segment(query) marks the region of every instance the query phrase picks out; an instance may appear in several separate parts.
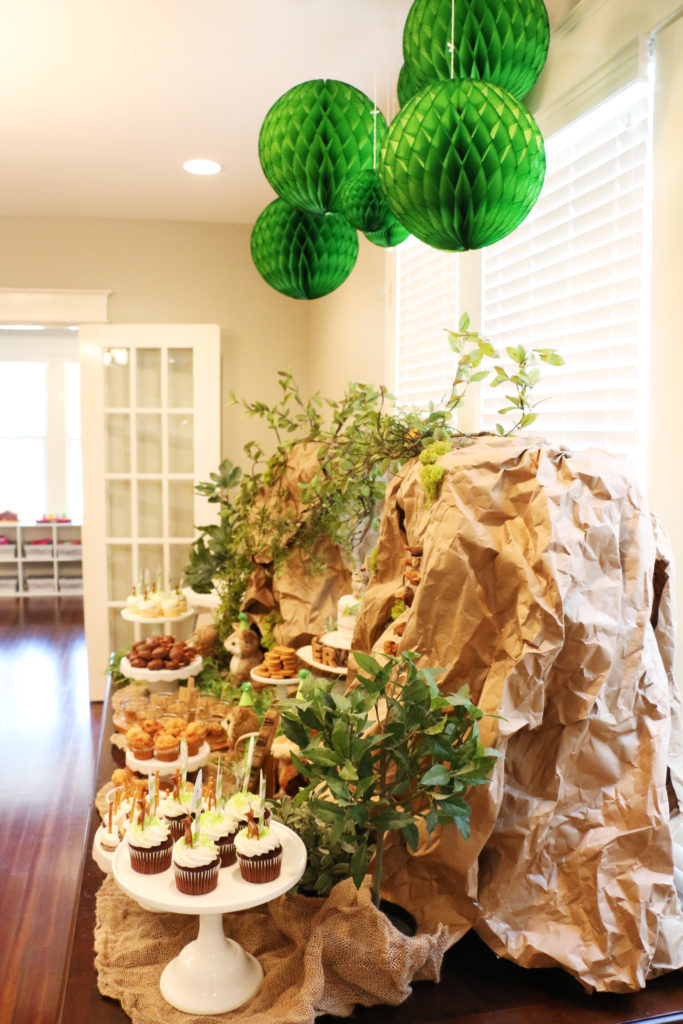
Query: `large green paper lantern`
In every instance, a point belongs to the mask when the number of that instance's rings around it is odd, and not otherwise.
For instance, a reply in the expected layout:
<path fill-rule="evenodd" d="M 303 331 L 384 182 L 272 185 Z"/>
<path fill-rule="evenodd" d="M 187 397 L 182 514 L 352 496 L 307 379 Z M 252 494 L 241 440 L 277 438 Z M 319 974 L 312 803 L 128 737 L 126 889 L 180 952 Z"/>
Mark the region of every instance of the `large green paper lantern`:
<path fill-rule="evenodd" d="M 415 0 L 408 14 L 404 28 L 403 45 L 405 63 L 413 79 L 422 87 L 432 81 L 453 78 L 473 78 L 497 84 L 521 100 L 534 84 L 546 60 L 550 35 L 547 11 L 542 0 Z M 452 40 L 454 45 L 452 65 L 450 45 Z"/>
<path fill-rule="evenodd" d="M 340 212 L 340 191 L 348 179 L 364 170 L 373 168 L 387 129 L 385 119 L 366 95 L 354 87 L 341 81 L 317 79 L 299 84 L 280 97 L 266 114 L 259 136 L 259 158 L 265 175 L 277 194 L 293 205 L 313 213 Z"/>
<path fill-rule="evenodd" d="M 388 226 L 394 218 L 387 204 L 381 185 L 378 172 L 374 170 L 365 170 L 351 177 L 343 187 L 340 194 L 341 211 L 352 227 L 364 232 L 379 231 Z"/>
<path fill-rule="evenodd" d="M 317 215 L 296 209 L 281 199 L 276 199 L 267 206 L 257 219 L 251 235 L 251 250 L 253 262 L 261 275 L 271 287 L 288 296 L 299 299 L 314 299 L 330 293 L 345 281 L 356 263 L 358 251 L 358 235 L 341 214 Z"/>
<path fill-rule="evenodd" d="M 414 96 L 392 121 L 381 155 L 380 174 L 387 201 L 395 216 L 410 232 L 432 247 L 453 252 L 481 248 L 502 239 L 522 222 L 539 196 L 545 172 L 545 153 L 541 132 L 525 107 L 497 85 L 471 80 L 454 80 L 433 83 Z"/>
<path fill-rule="evenodd" d="M 364 232 L 365 236 L 369 241 L 378 246 L 386 248 L 394 247 L 406 240 L 410 235 L 409 231 L 397 220 L 392 216 L 391 221 L 388 226 L 380 230 L 373 232 Z"/>

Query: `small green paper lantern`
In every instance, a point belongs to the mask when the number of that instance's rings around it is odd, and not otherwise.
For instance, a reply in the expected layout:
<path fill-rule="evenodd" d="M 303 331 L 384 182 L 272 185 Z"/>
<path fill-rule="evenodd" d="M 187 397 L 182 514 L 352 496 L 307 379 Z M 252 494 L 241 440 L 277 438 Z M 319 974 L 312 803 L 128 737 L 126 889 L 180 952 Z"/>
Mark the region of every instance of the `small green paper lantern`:
<path fill-rule="evenodd" d="M 433 83 L 414 96 L 392 121 L 381 155 L 380 175 L 387 201 L 394 215 L 410 232 L 432 247 L 452 252 L 481 248 L 502 239 L 522 222 L 539 196 L 545 172 L 545 153 L 541 132 L 525 107 L 497 85 L 471 80 L 454 80 Z"/>
<path fill-rule="evenodd" d="M 454 78 L 472 78 L 495 83 L 521 100 L 534 84 L 546 60 L 550 37 L 548 16 L 543 0 L 415 0 L 409 11 L 404 28 L 403 43 L 404 60 L 413 79 L 422 88 L 431 81 Z M 453 58 L 450 49 L 451 39 L 454 45 Z"/>
<path fill-rule="evenodd" d="M 259 136 L 259 157 L 264 174 L 278 195 L 293 205 L 313 213 L 340 212 L 340 192 L 348 179 L 364 170 L 373 168 L 387 129 L 386 120 L 366 95 L 351 85 L 335 80 L 318 79 L 299 84 L 280 97 L 266 114 Z"/>
<path fill-rule="evenodd" d="M 251 234 L 251 250 L 253 262 L 261 275 L 269 285 L 283 294 L 298 299 L 314 299 L 330 293 L 345 281 L 356 263 L 358 251 L 358 235 L 341 214 L 316 215 L 296 209 L 281 199 L 275 199 L 258 217 Z"/>
<path fill-rule="evenodd" d="M 374 244 L 381 247 L 388 248 L 396 246 L 406 240 L 410 234 L 408 230 L 397 220 L 392 216 L 390 224 L 383 229 L 373 232 L 365 232 L 365 237 Z"/>
<path fill-rule="evenodd" d="M 364 232 L 379 231 L 387 226 L 394 218 L 386 202 L 377 170 L 364 170 L 349 179 L 342 189 L 340 195 L 341 212 L 353 228 Z"/>
<path fill-rule="evenodd" d="M 400 107 L 402 107 L 427 83 L 417 80 L 405 62 L 399 72 L 397 83 L 397 94 Z"/>

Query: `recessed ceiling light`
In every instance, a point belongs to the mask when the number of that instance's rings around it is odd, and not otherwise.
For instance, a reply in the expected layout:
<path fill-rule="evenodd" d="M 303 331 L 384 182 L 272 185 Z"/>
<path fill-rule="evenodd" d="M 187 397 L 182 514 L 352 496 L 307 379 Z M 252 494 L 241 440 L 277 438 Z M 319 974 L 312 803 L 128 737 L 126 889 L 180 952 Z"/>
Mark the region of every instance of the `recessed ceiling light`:
<path fill-rule="evenodd" d="M 44 325 L 20 324 L 4 324 L 0 326 L 0 330 L 15 331 L 41 331 L 46 329 Z"/>
<path fill-rule="evenodd" d="M 216 161 L 205 159 L 193 159 L 185 162 L 183 166 L 186 171 L 192 174 L 203 175 L 211 175 L 219 173 L 222 169 L 221 165 Z"/>

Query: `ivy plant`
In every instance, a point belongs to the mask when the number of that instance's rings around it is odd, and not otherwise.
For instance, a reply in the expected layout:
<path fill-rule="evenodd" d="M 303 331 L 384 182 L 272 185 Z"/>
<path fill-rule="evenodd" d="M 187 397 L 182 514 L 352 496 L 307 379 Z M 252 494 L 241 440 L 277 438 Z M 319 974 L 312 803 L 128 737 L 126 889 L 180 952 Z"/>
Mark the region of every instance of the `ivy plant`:
<path fill-rule="evenodd" d="M 303 679 L 297 698 L 281 702 L 281 730 L 300 748 L 291 761 L 309 783 L 295 796 L 295 807 L 304 804 L 322 821 L 332 826 L 336 839 L 345 834 L 355 849 L 348 865 L 356 887 L 361 885 L 373 856 L 373 902 L 379 904 L 386 833 L 400 832 L 408 846 L 416 851 L 420 837 L 418 825 L 422 820 L 429 838 L 437 826 L 454 823 L 468 839 L 470 808 L 466 798 L 470 787 L 488 782 L 498 752 L 481 745 L 478 723 L 484 713 L 471 701 L 466 687 L 454 693 L 440 693 L 435 680 L 442 670 L 418 666 L 418 653 L 404 652 L 381 663 L 369 655 L 353 652 L 358 669 L 357 686 L 345 694 L 335 693 L 332 682 L 310 676 Z M 347 823 L 353 823 L 353 833 L 348 833 Z"/>

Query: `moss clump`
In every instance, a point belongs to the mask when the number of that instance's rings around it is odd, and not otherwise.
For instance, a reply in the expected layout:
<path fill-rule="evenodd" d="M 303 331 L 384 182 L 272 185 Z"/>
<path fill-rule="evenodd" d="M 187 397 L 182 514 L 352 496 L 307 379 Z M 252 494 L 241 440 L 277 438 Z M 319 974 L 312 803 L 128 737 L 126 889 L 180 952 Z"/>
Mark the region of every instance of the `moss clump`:
<path fill-rule="evenodd" d="M 425 447 L 419 455 L 419 461 L 425 465 L 431 465 L 435 463 L 438 457 L 451 451 L 453 446 L 450 440 L 437 441 Z"/>
<path fill-rule="evenodd" d="M 369 556 L 368 563 L 369 574 L 374 577 L 377 573 L 377 544 L 372 549 Z"/>
<path fill-rule="evenodd" d="M 432 464 L 427 464 L 422 469 L 420 473 L 420 478 L 422 485 L 427 497 L 427 504 L 430 505 L 436 500 L 439 492 L 441 482 L 445 472 L 444 467 Z"/>
<path fill-rule="evenodd" d="M 406 609 L 406 603 L 402 600 L 397 600 L 392 606 L 390 614 L 391 620 L 394 621 L 400 617 Z"/>
<path fill-rule="evenodd" d="M 273 610 L 266 615 L 263 621 L 263 634 L 261 638 L 261 646 L 267 650 L 271 650 L 278 643 L 274 633 L 274 627 L 285 622 L 279 611 Z"/>

